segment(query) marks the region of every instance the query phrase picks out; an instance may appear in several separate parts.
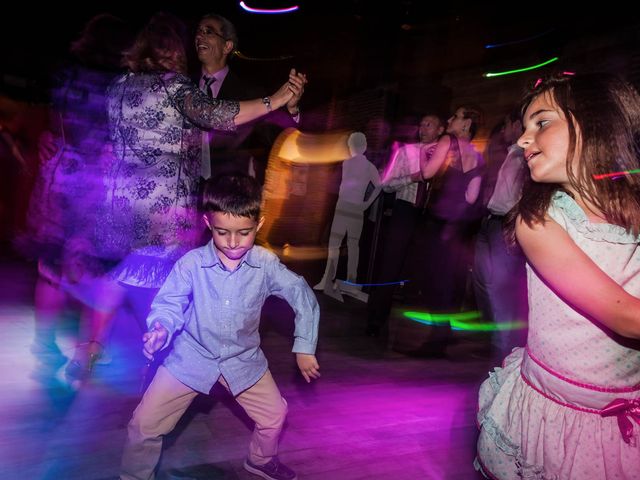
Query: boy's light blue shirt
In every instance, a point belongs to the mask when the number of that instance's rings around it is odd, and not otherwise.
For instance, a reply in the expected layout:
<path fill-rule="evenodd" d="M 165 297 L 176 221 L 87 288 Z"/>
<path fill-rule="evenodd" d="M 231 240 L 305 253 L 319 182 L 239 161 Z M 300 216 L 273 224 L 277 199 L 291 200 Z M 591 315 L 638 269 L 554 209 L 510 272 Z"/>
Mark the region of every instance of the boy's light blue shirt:
<path fill-rule="evenodd" d="M 255 246 L 249 250 L 236 270 L 232 272 L 225 269 L 210 241 L 207 245 L 190 251 L 177 262 L 153 302 L 147 321 L 149 328 L 158 320 L 174 338 L 172 350 L 163 363 L 179 381 L 199 392 L 208 393 L 222 373 L 232 393 L 236 395 L 255 384 L 267 371 L 267 361 L 260 347 L 260 339 L 258 330 L 262 305 L 270 294 L 287 300 L 295 312 L 295 324 L 293 352 L 298 353 L 314 354 L 317 342 L 319 318 L 319 308 L 315 295 L 304 278 L 290 271 L 281 263 L 276 255 L 261 247 Z"/>

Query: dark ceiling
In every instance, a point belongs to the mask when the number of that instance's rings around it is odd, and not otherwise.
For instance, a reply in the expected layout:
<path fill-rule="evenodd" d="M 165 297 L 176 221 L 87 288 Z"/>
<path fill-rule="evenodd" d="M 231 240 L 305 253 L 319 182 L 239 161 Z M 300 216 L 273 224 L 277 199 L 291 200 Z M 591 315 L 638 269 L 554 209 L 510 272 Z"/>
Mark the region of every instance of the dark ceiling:
<path fill-rule="evenodd" d="M 258 57 L 293 55 L 308 62 L 340 59 L 341 54 L 356 47 L 362 56 L 384 61 L 389 52 L 413 46 L 429 58 L 432 71 L 437 72 L 485 63 L 489 67 L 516 63 L 513 54 L 537 53 L 542 57 L 560 48 L 569 37 L 581 34 L 615 30 L 638 21 L 633 15 L 607 15 L 600 11 L 582 8 L 577 16 L 537 11 L 521 13 L 516 2 L 511 2 L 508 10 L 502 2 L 477 2 L 470 6 L 462 4 L 433 6 L 435 2 L 408 0 L 377 2 L 362 0 L 301 0 L 295 3 L 301 6 L 297 12 L 284 15 L 259 15 L 247 13 L 233 0 L 219 0 L 211 3 L 213 9 L 231 19 L 238 27 L 242 49 L 248 55 Z M 163 10 L 175 13 L 193 25 L 204 11 L 197 2 L 155 2 L 151 5 L 96 1 L 71 7 L 56 2 L 33 9 L 30 2 L 14 6 L 14 12 L 3 14 L 2 42 L 3 70 L 38 70 L 64 52 L 68 44 L 80 31 L 84 22 L 97 13 L 108 11 L 124 18 L 136 29 L 155 11 Z M 295 0 L 246 0 L 251 6 L 272 8 L 291 5 Z M 484 45 L 519 41 L 525 39 L 529 40 L 488 51 Z"/>
<path fill-rule="evenodd" d="M 237 1 L 219 0 L 211 3 L 213 10 L 226 16 L 236 24 L 240 38 L 240 51 L 256 60 L 237 62 L 236 68 L 247 70 L 267 86 L 275 85 L 293 65 L 309 74 L 308 102 L 322 104 L 330 99 L 381 85 L 395 85 L 398 90 L 414 90 L 438 84 L 446 76 L 454 73 L 497 71 L 535 64 L 550 58 L 572 52 L 568 64 L 581 59 L 580 48 L 602 50 L 609 43 L 614 51 L 620 48 L 631 50 L 632 57 L 638 49 L 639 19 L 633 15 L 582 8 L 578 14 L 559 14 L 556 6 L 546 3 L 522 4 L 530 9 L 525 11 L 517 2 L 476 2 L 469 6 L 459 3 L 444 5 L 418 0 L 376 2 L 364 0 L 300 0 L 298 12 L 285 15 L 254 15 L 241 10 Z M 4 23 L 0 31 L 1 73 L 27 78 L 43 78 L 63 55 L 70 41 L 78 35 L 84 23 L 95 14 L 107 11 L 121 16 L 138 29 L 154 11 L 163 10 L 177 14 L 193 27 L 205 10 L 196 2 L 155 2 L 151 5 L 97 1 L 69 8 L 60 3 L 43 6 L 34 11 L 26 2 L 9 15 L 3 14 Z M 290 6 L 293 1 L 245 0 L 254 7 L 271 8 Z M 489 44 L 501 44 L 496 48 L 484 48 Z M 592 63 L 597 66 L 598 58 L 591 58 Z M 285 60 L 266 60 L 286 56 Z M 618 32 L 625 37 L 617 41 Z"/>

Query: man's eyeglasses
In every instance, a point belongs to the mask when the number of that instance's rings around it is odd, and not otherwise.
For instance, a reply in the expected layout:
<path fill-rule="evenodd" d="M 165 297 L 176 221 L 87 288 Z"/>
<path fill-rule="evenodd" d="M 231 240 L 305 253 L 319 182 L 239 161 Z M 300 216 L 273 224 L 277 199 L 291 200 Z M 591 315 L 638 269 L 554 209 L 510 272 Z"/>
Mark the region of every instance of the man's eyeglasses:
<path fill-rule="evenodd" d="M 210 27 L 204 27 L 200 27 L 196 30 L 196 34 L 197 34 L 205 36 L 209 36 L 214 35 L 224 40 L 225 41 L 229 40 L 226 38 L 214 29 Z"/>

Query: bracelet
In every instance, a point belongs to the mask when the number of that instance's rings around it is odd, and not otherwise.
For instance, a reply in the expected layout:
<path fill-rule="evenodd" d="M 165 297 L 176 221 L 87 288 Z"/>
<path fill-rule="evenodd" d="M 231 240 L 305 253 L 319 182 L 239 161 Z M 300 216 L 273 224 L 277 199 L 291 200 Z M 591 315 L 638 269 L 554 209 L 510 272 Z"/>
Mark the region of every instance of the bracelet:
<path fill-rule="evenodd" d="M 271 99 L 269 96 L 265 96 L 267 97 L 262 98 L 262 102 L 266 107 L 268 112 L 272 112 Z"/>

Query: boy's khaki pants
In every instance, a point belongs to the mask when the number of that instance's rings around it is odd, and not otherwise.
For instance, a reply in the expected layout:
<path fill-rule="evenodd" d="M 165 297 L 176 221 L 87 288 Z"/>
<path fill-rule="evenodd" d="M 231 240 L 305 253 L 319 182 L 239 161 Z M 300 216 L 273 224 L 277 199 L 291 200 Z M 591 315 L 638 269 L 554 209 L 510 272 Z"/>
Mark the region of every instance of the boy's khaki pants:
<path fill-rule="evenodd" d="M 172 431 L 178 421 L 198 393 L 177 380 L 164 366 L 160 366 L 128 425 L 128 435 L 123 455 L 120 476 L 121 480 L 153 480 L 155 476 L 155 469 L 161 455 L 163 436 Z M 258 465 L 264 464 L 277 454 L 278 440 L 287 412 L 287 403 L 281 395 L 269 369 L 257 383 L 241 393 L 235 398 L 254 422 L 255 426 L 250 443 L 248 457 L 251 462 Z M 228 390 L 228 386 L 222 375 L 219 380 Z"/>

